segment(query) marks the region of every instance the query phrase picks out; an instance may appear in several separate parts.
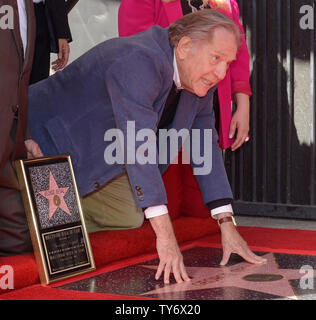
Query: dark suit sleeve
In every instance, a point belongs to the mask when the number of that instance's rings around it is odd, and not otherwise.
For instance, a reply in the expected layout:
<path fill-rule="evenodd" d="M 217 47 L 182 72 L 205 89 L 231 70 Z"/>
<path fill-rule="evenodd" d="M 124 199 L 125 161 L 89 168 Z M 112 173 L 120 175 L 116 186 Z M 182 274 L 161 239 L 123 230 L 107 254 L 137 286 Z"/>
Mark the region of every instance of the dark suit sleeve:
<path fill-rule="evenodd" d="M 65 0 L 46 0 L 45 3 L 49 17 L 53 26 L 54 31 L 54 35 L 56 39 L 67 39 L 70 43 L 72 40 L 71 32 L 69 27 L 68 18 L 66 4 Z"/>
<path fill-rule="evenodd" d="M 211 202 L 207 203 L 208 208 L 211 210 L 218 208 L 222 206 L 225 206 L 233 203 L 233 199 L 227 198 L 228 199 L 223 199 L 215 200 Z"/>

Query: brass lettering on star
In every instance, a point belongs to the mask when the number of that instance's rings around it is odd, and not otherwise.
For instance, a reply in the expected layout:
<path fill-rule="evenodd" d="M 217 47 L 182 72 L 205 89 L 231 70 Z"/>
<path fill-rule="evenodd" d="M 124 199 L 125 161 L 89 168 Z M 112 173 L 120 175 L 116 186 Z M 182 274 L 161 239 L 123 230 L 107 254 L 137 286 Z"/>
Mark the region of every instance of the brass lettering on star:
<path fill-rule="evenodd" d="M 250 274 L 243 277 L 243 279 L 247 281 L 256 282 L 271 282 L 281 280 L 284 278 L 282 275 L 278 274 Z"/>
<path fill-rule="evenodd" d="M 53 200 L 55 205 L 58 206 L 60 206 L 61 202 L 61 201 L 58 195 L 54 195 L 54 196 Z"/>

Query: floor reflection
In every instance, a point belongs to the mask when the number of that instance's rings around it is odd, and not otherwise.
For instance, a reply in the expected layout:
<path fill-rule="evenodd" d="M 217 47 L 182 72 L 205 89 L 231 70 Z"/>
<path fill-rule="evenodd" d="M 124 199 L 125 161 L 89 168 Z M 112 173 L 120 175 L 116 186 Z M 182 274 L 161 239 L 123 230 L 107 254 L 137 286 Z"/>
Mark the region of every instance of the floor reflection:
<path fill-rule="evenodd" d="M 316 256 L 284 254 L 278 253 L 256 253 L 265 257 L 268 262 L 262 265 L 249 264 L 237 255 L 231 257 L 229 265 L 223 267 L 218 265 L 222 254 L 221 249 L 208 247 L 196 247 L 183 252 L 184 261 L 191 281 L 178 284 L 173 279 L 169 285 L 164 285 L 162 279 L 156 281 L 154 277 L 158 263 L 157 259 L 133 265 L 58 287 L 62 289 L 85 291 L 99 293 L 115 294 L 129 296 L 147 297 L 172 300 L 268 300 L 272 299 L 289 300 L 305 299 L 304 300 L 316 299 L 316 292 L 314 285 L 308 287 L 308 284 L 314 284 L 314 272 L 307 273 L 301 268 L 308 265 L 313 272 L 316 265 Z"/>

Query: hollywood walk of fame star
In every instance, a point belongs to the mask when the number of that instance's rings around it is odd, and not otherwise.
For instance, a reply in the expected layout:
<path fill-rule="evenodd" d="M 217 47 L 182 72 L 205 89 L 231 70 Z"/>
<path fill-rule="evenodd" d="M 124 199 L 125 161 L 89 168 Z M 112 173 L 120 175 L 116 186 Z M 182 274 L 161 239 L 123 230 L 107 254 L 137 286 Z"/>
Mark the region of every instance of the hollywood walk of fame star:
<path fill-rule="evenodd" d="M 59 188 L 51 170 L 50 169 L 49 184 L 49 190 L 39 191 L 39 193 L 49 201 L 49 219 L 50 221 L 57 210 L 59 208 L 69 215 L 71 216 L 71 214 L 65 201 L 64 198 L 69 188 L 70 187 Z"/>
<path fill-rule="evenodd" d="M 217 267 L 187 267 L 186 270 L 192 281 L 169 285 L 141 294 L 148 295 L 157 294 L 161 299 L 164 294 L 179 292 L 179 293 L 187 291 L 215 288 L 236 287 L 255 291 L 296 300 L 300 298 L 297 295 L 288 280 L 300 279 L 303 275 L 300 273 L 300 269 L 280 269 L 272 252 L 262 256 L 267 259 L 267 263 L 259 265 L 250 264 L 246 262 L 239 263 L 231 266 Z M 152 269 L 158 269 L 154 266 L 142 265 L 141 267 Z"/>

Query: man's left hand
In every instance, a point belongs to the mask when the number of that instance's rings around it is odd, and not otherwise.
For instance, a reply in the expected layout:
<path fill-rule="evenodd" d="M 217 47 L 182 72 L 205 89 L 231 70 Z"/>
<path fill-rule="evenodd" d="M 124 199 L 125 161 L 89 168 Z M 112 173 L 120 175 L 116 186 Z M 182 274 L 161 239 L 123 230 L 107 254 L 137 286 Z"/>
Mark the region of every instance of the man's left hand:
<path fill-rule="evenodd" d="M 26 140 L 25 141 L 25 145 L 27 152 L 27 158 L 30 159 L 36 158 L 43 157 L 43 154 L 39 146 L 34 140 L 30 139 Z"/>
<path fill-rule="evenodd" d="M 254 264 L 258 264 L 265 263 L 267 260 L 253 253 L 249 248 L 247 244 L 241 236 L 232 222 L 225 222 L 220 225 L 222 237 L 223 256 L 220 265 L 225 265 L 227 264 L 232 253 L 235 253 L 239 255 L 247 261 Z"/>

